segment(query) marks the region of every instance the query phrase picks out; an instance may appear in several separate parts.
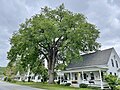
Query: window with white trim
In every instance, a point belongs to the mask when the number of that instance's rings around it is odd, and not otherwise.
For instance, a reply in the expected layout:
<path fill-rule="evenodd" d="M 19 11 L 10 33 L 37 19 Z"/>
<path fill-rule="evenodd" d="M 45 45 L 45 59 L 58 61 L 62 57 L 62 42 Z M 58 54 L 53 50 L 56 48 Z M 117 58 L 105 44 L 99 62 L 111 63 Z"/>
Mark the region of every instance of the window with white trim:
<path fill-rule="evenodd" d="M 112 67 L 114 67 L 114 64 L 113 59 L 111 59 Z"/>
<path fill-rule="evenodd" d="M 118 62 L 116 60 L 116 66 L 118 69 L 119 65 L 118 67 Z"/>

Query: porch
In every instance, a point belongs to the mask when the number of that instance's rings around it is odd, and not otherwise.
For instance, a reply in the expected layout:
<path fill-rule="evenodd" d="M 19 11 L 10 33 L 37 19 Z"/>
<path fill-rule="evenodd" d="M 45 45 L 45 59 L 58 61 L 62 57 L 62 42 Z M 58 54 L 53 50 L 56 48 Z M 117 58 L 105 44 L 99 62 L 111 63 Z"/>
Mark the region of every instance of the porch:
<path fill-rule="evenodd" d="M 102 89 L 107 86 L 109 85 L 105 82 L 105 81 L 103 77 L 106 71 L 106 68 L 98 68 L 94 67 L 96 68 L 87 68 L 75 70 L 69 70 L 60 72 L 59 75 L 60 84 L 71 83 L 71 86 L 78 87 L 80 87 L 78 86 L 82 83 L 87 84 L 90 86 L 100 87 Z"/>

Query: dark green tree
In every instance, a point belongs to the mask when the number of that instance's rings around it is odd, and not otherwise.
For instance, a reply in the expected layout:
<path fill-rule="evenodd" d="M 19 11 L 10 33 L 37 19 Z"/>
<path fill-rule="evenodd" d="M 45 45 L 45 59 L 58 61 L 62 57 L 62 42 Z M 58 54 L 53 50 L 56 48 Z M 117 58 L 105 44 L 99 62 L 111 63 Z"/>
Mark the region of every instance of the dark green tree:
<path fill-rule="evenodd" d="M 11 47 L 10 51 L 8 53 L 8 59 L 12 62 L 16 61 L 19 56 L 24 66 L 28 66 L 26 65 L 30 64 L 31 68 L 37 60 L 47 60 L 48 66 L 49 82 L 50 84 L 54 82 L 54 71 L 56 67 L 62 63 L 65 65 L 66 65 L 72 61 L 70 60 L 80 60 L 80 54 L 84 52 L 85 53 L 89 51 L 93 51 L 97 50 L 100 46 L 100 44 L 96 42 L 96 40 L 99 36 L 99 32 L 95 25 L 89 23 L 84 15 L 79 13 L 74 13 L 65 9 L 63 4 L 61 5 L 55 9 L 47 8 L 49 7 L 42 8 L 40 14 L 37 14 L 26 20 L 26 22 L 21 24 L 18 32 L 14 33 L 10 41 Z"/>

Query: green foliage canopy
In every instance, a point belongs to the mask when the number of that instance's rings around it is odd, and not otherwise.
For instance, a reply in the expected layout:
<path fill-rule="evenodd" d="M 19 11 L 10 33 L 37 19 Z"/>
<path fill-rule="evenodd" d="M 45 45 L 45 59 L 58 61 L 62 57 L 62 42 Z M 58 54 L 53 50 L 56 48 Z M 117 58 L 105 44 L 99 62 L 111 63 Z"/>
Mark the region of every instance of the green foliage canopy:
<path fill-rule="evenodd" d="M 46 7 L 41 9 L 41 13 L 33 16 L 29 19 L 26 20 L 26 22 L 21 24 L 20 27 L 19 31 L 13 34 L 12 38 L 10 40 L 11 48 L 9 52 L 8 53 L 8 59 L 11 60 L 10 65 L 18 59 L 18 57 L 20 58 L 21 62 L 24 66 L 28 66 L 26 65 L 30 64 L 31 68 L 37 60 L 41 60 L 46 59 L 48 63 L 48 65 L 49 79 L 51 75 L 51 79 L 52 77 L 52 75 L 56 66 L 59 65 L 59 61 L 61 61 L 65 64 L 70 62 L 71 60 L 80 59 L 80 53 L 85 53 L 89 51 L 93 51 L 99 48 L 100 46 L 100 44 L 96 42 L 96 40 L 99 36 L 99 32 L 95 25 L 91 24 L 88 21 L 87 23 L 86 17 L 82 14 L 78 13 L 74 13 L 69 11 L 65 9 L 63 4 L 58 7 L 59 8 L 53 9 Z"/>

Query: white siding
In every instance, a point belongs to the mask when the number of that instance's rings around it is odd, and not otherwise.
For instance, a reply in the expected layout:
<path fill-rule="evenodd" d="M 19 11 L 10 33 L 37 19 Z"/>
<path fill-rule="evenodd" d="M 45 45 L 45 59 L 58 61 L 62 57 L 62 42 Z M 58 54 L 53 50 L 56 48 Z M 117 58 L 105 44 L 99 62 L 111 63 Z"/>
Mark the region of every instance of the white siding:
<path fill-rule="evenodd" d="M 117 71 L 120 66 L 120 59 L 118 55 L 117 54 L 114 49 L 113 49 L 110 56 L 108 63 L 108 68 L 109 68 L 107 72 L 109 75 L 111 71 L 112 75 L 115 75 L 115 72 L 118 76 L 118 71 Z M 111 59 L 113 60 L 114 66 L 113 68 L 112 64 Z M 116 60 L 118 63 L 118 69 L 116 65 L 116 64 Z"/>

